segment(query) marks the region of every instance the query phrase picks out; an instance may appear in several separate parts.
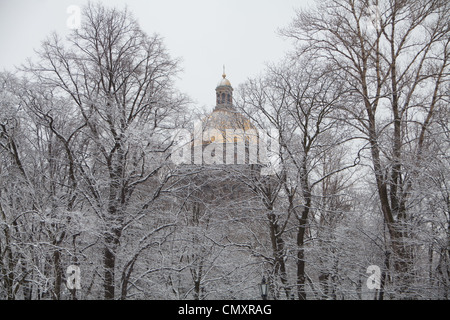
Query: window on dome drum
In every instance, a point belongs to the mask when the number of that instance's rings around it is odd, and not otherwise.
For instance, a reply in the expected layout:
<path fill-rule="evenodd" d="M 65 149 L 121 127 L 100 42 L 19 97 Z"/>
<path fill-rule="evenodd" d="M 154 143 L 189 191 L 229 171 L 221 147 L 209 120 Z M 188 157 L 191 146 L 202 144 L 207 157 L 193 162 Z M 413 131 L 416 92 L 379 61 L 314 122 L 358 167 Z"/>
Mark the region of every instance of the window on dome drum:
<path fill-rule="evenodd" d="M 225 102 L 225 93 L 222 93 L 221 98 L 221 103 L 224 104 Z"/>
<path fill-rule="evenodd" d="M 227 94 L 227 101 L 230 105 L 231 103 L 231 95 L 229 94 Z"/>

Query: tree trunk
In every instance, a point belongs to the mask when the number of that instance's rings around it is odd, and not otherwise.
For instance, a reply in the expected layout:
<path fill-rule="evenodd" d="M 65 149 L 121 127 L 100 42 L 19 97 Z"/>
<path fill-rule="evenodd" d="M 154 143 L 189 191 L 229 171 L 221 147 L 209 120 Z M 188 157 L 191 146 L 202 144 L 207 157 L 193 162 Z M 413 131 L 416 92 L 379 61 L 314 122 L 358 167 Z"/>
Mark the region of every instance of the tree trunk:
<path fill-rule="evenodd" d="M 115 280 L 114 282 L 115 276 L 115 246 L 114 242 L 112 238 L 107 236 L 106 243 L 104 250 L 104 266 L 105 270 L 104 289 L 104 298 L 107 300 L 113 300 L 115 295 Z"/>
<path fill-rule="evenodd" d="M 53 254 L 53 260 L 55 271 L 54 293 L 53 299 L 56 300 L 60 300 L 61 298 L 61 291 L 62 277 L 61 258 L 61 254 L 59 249 L 56 249 Z"/>
<path fill-rule="evenodd" d="M 298 296 L 299 300 L 306 300 L 305 279 L 306 281 L 305 272 L 305 267 L 304 244 L 304 238 L 307 219 L 304 217 L 307 217 L 309 209 L 304 208 L 301 219 L 299 219 L 299 224 L 297 236 L 297 244 L 298 248 L 297 257 L 297 286 Z"/>
<path fill-rule="evenodd" d="M 287 299 L 290 299 L 290 289 L 288 285 L 287 273 L 286 269 L 285 260 L 285 245 L 284 241 L 281 236 L 280 228 L 276 220 L 276 216 L 272 212 L 268 214 L 268 218 L 270 227 L 270 234 L 272 246 L 273 253 L 275 262 L 275 273 L 279 275 L 282 283 L 284 287 L 284 289 Z"/>
<path fill-rule="evenodd" d="M 307 174 L 306 159 L 307 158 L 303 159 L 302 168 L 301 183 L 303 196 L 305 203 L 302 211 L 301 216 L 298 220 L 299 223 L 297 235 L 297 286 L 298 296 L 299 300 L 306 300 L 306 295 L 305 282 L 306 278 L 305 273 L 305 266 L 304 243 L 304 239 L 306 230 L 307 222 L 311 204 L 311 192 Z"/>

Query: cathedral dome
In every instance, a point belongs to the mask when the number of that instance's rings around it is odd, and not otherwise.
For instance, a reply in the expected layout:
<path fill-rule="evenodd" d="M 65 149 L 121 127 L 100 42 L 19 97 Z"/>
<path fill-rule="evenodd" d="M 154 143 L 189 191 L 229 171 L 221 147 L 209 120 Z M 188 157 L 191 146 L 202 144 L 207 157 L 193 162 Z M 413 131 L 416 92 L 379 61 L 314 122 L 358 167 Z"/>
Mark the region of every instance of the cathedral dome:
<path fill-rule="evenodd" d="M 258 163 L 258 154 L 259 136 L 256 128 L 247 117 L 240 113 L 233 104 L 233 89 L 224 72 L 221 80 L 216 88 L 216 105 L 213 111 L 208 115 L 202 119 L 200 127 L 198 123 L 194 129 L 193 139 L 191 146 L 194 151 L 193 163 L 216 164 L 254 164 Z"/>
<path fill-rule="evenodd" d="M 239 130 L 248 131 L 246 130 L 256 129 L 250 121 L 250 120 L 235 110 L 222 108 L 220 108 L 215 110 L 205 119 L 204 123 L 206 128 L 210 128 L 225 132 L 228 129 Z"/>
<path fill-rule="evenodd" d="M 249 135 L 253 136 L 250 140 L 253 140 L 256 133 L 256 127 L 251 123 L 249 119 L 237 111 L 233 105 L 232 96 L 233 89 L 230 82 L 226 77 L 225 72 L 222 76 L 222 80 L 218 84 L 216 90 L 217 97 L 216 106 L 210 115 L 203 119 L 203 130 L 208 133 L 206 136 L 210 135 L 210 139 L 204 139 L 203 144 L 212 142 L 219 143 L 232 143 L 238 141 L 242 141 L 249 140 Z"/>

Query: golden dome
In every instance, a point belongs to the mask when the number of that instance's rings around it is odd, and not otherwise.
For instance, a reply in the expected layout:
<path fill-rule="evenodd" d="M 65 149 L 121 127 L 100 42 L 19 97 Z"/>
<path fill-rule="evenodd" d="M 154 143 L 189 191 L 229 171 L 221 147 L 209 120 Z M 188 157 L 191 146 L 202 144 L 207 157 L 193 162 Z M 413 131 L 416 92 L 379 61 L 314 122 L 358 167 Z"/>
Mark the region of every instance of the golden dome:
<path fill-rule="evenodd" d="M 216 90 L 217 97 L 216 106 L 211 114 L 202 119 L 202 142 L 198 141 L 198 136 L 195 140 L 197 145 L 201 144 L 220 143 L 232 143 L 242 141 L 254 142 L 256 135 L 256 127 L 243 115 L 236 110 L 232 103 L 232 93 L 233 89 L 230 82 L 226 77 L 225 70 L 224 70 L 221 81 L 218 84 Z"/>
<path fill-rule="evenodd" d="M 231 88 L 231 84 L 229 80 L 227 78 L 226 80 L 226 75 L 227 74 L 223 73 L 221 81 L 218 83 L 217 87 L 224 86 L 230 86 Z"/>
<path fill-rule="evenodd" d="M 233 110 L 222 108 L 220 108 L 215 110 L 205 119 L 204 123 L 206 127 L 210 128 L 214 128 L 220 130 L 232 129 L 241 130 L 246 130 L 255 129 L 252 123 L 244 116 L 240 113 L 235 110 Z"/>
<path fill-rule="evenodd" d="M 235 110 L 233 110 L 222 108 L 220 108 L 215 110 L 207 117 L 203 121 L 203 129 L 204 139 L 201 144 L 207 144 L 212 142 L 219 143 L 224 143 L 222 142 L 230 143 L 247 140 L 252 142 L 256 141 L 256 128 L 247 118 Z"/>

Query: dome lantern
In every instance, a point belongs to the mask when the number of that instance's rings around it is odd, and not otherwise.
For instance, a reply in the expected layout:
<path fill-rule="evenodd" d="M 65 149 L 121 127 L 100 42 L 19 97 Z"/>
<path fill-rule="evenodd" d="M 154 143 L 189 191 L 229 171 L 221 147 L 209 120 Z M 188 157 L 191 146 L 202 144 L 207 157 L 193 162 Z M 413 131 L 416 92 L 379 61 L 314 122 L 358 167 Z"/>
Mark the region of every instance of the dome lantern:
<path fill-rule="evenodd" d="M 233 89 L 230 82 L 226 77 L 225 71 L 225 67 L 224 69 L 221 81 L 218 84 L 216 88 L 216 107 L 215 109 L 225 108 L 226 109 L 233 109 L 233 102 L 232 104 L 233 99 L 232 92 L 233 94 Z"/>

